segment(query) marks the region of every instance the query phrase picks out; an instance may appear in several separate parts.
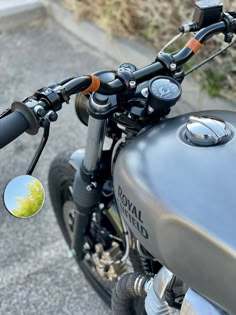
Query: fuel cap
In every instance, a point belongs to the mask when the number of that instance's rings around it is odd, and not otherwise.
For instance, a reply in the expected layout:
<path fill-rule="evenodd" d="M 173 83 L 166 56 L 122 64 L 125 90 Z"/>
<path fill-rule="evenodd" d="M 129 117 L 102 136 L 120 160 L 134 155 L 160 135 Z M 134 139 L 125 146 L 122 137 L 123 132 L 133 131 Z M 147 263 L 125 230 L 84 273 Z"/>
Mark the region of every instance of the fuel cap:
<path fill-rule="evenodd" d="M 222 144 L 228 142 L 231 138 L 232 132 L 226 122 L 218 118 L 214 118 L 205 116 L 190 116 L 189 120 L 186 126 L 186 137 L 189 142 L 194 145 L 201 146 L 212 146 Z"/>

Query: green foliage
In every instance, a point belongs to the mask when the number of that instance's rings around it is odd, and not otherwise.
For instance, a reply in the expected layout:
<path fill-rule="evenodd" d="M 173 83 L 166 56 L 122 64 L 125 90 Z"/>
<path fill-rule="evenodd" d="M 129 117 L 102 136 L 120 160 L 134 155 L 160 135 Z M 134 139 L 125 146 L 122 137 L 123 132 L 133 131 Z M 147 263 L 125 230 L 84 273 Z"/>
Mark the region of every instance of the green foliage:
<path fill-rule="evenodd" d="M 38 212 L 42 206 L 43 205 L 44 197 L 44 191 L 42 186 L 40 182 L 39 181 L 34 179 L 34 180 L 27 184 L 28 195 L 24 198 L 20 197 L 16 197 L 17 203 L 18 203 L 18 207 L 12 211 L 13 214 L 18 217 L 28 217 L 32 216 Z"/>
<path fill-rule="evenodd" d="M 203 75 L 203 77 L 201 83 L 203 88 L 207 90 L 209 95 L 213 97 L 216 97 L 221 95 L 221 91 L 223 87 L 223 83 L 225 79 L 225 75 L 224 74 L 219 72 L 220 71 L 215 71 L 215 69 L 209 69 L 211 68 L 204 70 Z"/>
<path fill-rule="evenodd" d="M 149 40 L 151 40 L 155 37 L 153 36 L 156 36 L 157 31 L 157 27 L 156 26 L 152 24 L 148 24 L 141 33 L 143 36 Z"/>
<path fill-rule="evenodd" d="M 121 0 L 65 0 L 71 8 L 78 12 L 80 17 L 95 21 L 96 23 L 110 33 L 137 38 L 144 40 L 155 47 L 158 52 L 172 37 L 178 33 L 178 27 L 182 24 L 192 21 L 195 0 L 171 0 L 167 1 L 155 0 L 129 0 L 125 1 Z M 226 54 L 219 57 L 210 65 L 215 72 L 221 71 L 223 65 L 228 70 L 220 83 L 216 75 L 216 82 L 212 82 L 215 76 L 210 74 L 209 84 L 204 79 L 208 74 L 203 77 L 196 72 L 193 74 L 201 81 L 205 81 L 204 87 L 209 91 L 211 95 L 218 95 L 219 91 L 223 96 L 235 101 L 236 97 L 235 76 L 235 71 L 236 47 L 231 47 Z M 222 47 L 223 40 L 221 36 L 216 36 L 208 42 L 195 58 L 195 64 L 205 59 Z M 233 11 L 236 10 L 236 1 L 228 0 L 224 0 L 224 6 L 225 10 Z M 169 52 L 173 52 L 173 50 L 182 48 L 188 40 L 184 37 L 183 42 L 179 41 L 177 45 L 174 45 Z M 186 69 L 191 68 L 187 64 Z"/>

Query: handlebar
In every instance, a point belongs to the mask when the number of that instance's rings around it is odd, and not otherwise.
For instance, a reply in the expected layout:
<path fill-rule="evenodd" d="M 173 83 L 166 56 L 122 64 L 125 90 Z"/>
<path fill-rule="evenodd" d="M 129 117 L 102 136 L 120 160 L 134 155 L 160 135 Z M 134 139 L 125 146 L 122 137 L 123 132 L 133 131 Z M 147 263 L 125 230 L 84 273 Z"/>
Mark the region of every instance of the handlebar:
<path fill-rule="evenodd" d="M 186 44 L 186 46 L 177 53 L 173 55 L 173 59 L 175 62 L 177 67 L 182 65 L 186 63 L 193 55 L 197 53 L 202 46 L 202 44 L 214 35 L 221 33 L 226 31 L 227 27 L 224 21 L 222 21 L 217 23 L 203 29 L 198 32 L 195 37 Z M 155 76 L 159 75 L 165 69 L 163 64 L 158 61 L 157 62 L 133 72 L 133 76 L 135 80 L 138 84 L 150 79 Z M 109 95 L 116 94 L 122 92 L 125 88 L 124 84 L 118 79 L 116 79 L 110 83 L 102 84 L 98 91 L 99 93 Z M 236 31 L 236 25 L 235 27 L 235 33 Z M 236 18 L 235 21 L 236 24 Z"/>
<path fill-rule="evenodd" d="M 27 120 L 23 114 L 17 111 L 15 111 L 0 120 L 0 149 L 4 147 L 4 146 L 8 144 L 19 136 L 29 128 L 29 124 L 28 124 Z"/>
<path fill-rule="evenodd" d="M 35 98 L 39 97 L 39 101 L 43 101 L 47 109 L 56 111 L 61 108 L 61 104 L 68 101 L 71 95 L 79 93 L 99 92 L 99 93 L 107 95 L 113 95 L 121 93 L 127 89 L 127 85 L 122 78 L 117 78 L 109 83 L 105 83 L 100 80 L 98 76 L 90 75 L 67 79 L 52 88 L 47 90 L 48 94 L 42 95 L 42 90 L 37 91 L 34 96 L 23 103 L 18 103 L 16 107 L 12 108 L 14 112 L 0 119 L 0 149 L 15 139 L 25 131 L 28 131 L 32 134 L 36 134 L 38 130 L 40 118 L 35 114 L 33 105 L 28 105 L 27 101 L 31 101 L 35 102 Z M 170 55 L 177 68 L 181 66 L 189 60 L 193 55 L 197 53 L 202 46 L 203 43 L 216 34 L 223 33 L 226 35 L 236 33 L 236 18 L 235 14 L 231 12 L 229 18 L 226 17 L 230 14 L 225 14 L 225 19 L 217 23 L 202 29 L 187 43 L 185 47 L 175 54 Z M 161 74 L 167 70 L 166 65 L 161 58 L 157 58 L 157 61 L 143 68 L 137 70 L 132 73 L 132 80 L 139 84 Z"/>
<path fill-rule="evenodd" d="M 173 60 L 177 67 L 182 65 L 186 63 L 191 57 L 199 51 L 203 43 L 205 42 L 214 35 L 221 33 L 225 33 L 230 32 L 236 33 L 236 17 L 234 12 L 230 12 L 230 18 L 231 19 L 227 20 L 227 16 L 224 18 L 226 19 L 202 29 L 186 44 L 186 46 L 177 53 L 172 55 Z M 122 92 L 127 88 L 123 81 L 118 78 L 108 83 L 103 83 L 101 80 L 99 85 L 97 84 L 94 85 L 94 76 L 82 76 L 84 77 L 73 78 L 72 80 L 68 80 L 64 86 L 68 96 L 82 92 L 86 89 L 86 91 L 94 92 L 98 92 L 102 94 L 108 95 L 112 95 L 117 94 Z M 141 83 L 150 79 L 160 74 L 165 69 L 165 65 L 159 61 L 157 61 L 143 68 L 137 70 L 132 73 L 133 77 L 137 84 Z M 95 85 L 96 89 L 93 89 Z"/>

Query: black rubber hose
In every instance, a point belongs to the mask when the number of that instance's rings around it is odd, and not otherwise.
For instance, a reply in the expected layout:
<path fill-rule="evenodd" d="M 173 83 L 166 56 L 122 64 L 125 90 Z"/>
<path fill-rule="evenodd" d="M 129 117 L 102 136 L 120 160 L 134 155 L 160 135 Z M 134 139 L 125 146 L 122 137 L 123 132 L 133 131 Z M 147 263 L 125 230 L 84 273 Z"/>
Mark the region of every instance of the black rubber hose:
<path fill-rule="evenodd" d="M 134 300 L 138 297 L 146 296 L 146 292 L 144 289 L 144 285 L 146 281 L 150 279 L 150 277 L 142 273 L 138 272 L 134 272 L 134 273 L 127 274 L 122 277 L 117 283 L 112 293 L 112 307 L 113 315 L 133 315 L 135 314 L 134 305 Z M 137 293 L 137 287 L 135 290 L 135 285 L 137 281 L 139 277 L 141 282 L 139 286 L 140 290 L 139 289 Z"/>
<path fill-rule="evenodd" d="M 8 144 L 19 136 L 29 128 L 29 125 L 25 117 L 20 112 L 16 111 L 12 113 L 1 119 L 0 120 L 0 149 L 4 147 L 4 146 Z"/>

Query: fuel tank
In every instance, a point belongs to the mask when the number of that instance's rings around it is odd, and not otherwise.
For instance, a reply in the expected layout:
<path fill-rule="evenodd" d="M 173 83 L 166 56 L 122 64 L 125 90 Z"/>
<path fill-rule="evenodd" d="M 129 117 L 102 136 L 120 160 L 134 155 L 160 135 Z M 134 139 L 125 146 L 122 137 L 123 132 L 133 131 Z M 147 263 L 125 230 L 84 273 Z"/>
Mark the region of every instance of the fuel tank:
<path fill-rule="evenodd" d="M 114 188 L 117 205 L 127 224 L 135 236 L 148 251 L 164 265 L 191 287 L 215 302 L 228 311 L 236 314 L 235 284 L 236 280 L 236 134 L 236 113 L 227 111 L 204 111 L 176 117 L 162 122 L 139 135 L 121 151 L 115 164 L 114 173 Z"/>

